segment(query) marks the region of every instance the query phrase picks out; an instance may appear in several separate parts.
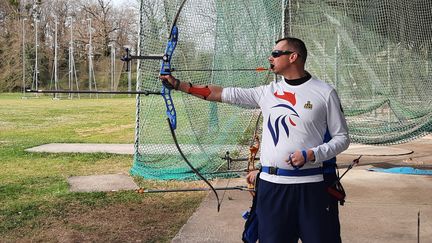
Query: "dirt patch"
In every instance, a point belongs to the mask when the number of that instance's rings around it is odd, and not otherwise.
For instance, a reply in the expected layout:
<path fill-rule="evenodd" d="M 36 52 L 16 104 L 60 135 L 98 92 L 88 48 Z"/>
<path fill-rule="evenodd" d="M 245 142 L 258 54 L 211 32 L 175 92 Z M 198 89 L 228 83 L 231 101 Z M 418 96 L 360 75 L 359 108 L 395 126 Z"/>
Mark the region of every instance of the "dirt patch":
<path fill-rule="evenodd" d="M 92 208 L 81 205 L 70 205 L 65 210 L 62 216 L 46 218 L 39 222 L 37 228 L 31 232 L 21 232 L 17 231 L 3 239 L 7 241 L 20 242 L 135 242 L 169 242 L 186 222 L 199 204 L 205 194 L 193 194 L 187 193 L 189 196 L 185 194 L 168 195 L 144 196 L 141 202 L 110 205 L 108 206 Z"/>

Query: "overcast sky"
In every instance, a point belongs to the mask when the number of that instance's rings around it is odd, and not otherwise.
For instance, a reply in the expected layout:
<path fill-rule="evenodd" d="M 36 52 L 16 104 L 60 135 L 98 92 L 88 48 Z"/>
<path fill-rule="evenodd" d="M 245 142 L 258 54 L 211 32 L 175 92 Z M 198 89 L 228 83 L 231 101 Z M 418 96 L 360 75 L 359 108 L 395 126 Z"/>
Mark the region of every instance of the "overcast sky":
<path fill-rule="evenodd" d="M 116 6 L 123 4 L 137 4 L 137 0 L 111 0 L 112 3 Z"/>

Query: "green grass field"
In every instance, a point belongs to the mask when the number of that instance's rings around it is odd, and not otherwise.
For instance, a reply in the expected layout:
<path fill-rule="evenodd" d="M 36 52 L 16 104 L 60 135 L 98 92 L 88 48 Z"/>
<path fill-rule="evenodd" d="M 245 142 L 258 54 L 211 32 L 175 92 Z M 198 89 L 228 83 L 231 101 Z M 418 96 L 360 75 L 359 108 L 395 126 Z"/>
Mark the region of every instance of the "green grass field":
<path fill-rule="evenodd" d="M 116 155 L 103 153 L 89 154 L 64 153 L 60 154 L 36 153 L 25 152 L 26 148 L 49 143 L 133 143 L 135 122 L 135 97 L 91 98 L 52 100 L 50 96 L 38 96 L 27 94 L 27 99 L 22 99 L 22 94 L 0 94 L 0 239 L 8 241 L 123 241 L 167 242 L 174 236 L 199 204 L 205 193 L 163 194 L 139 194 L 133 191 L 101 193 L 71 193 L 68 189 L 67 180 L 68 176 L 120 173 L 128 173 L 133 160 L 131 155 Z M 198 182 L 156 182 L 136 178 L 136 182 L 142 187 L 151 188 L 164 188 L 202 185 Z"/>

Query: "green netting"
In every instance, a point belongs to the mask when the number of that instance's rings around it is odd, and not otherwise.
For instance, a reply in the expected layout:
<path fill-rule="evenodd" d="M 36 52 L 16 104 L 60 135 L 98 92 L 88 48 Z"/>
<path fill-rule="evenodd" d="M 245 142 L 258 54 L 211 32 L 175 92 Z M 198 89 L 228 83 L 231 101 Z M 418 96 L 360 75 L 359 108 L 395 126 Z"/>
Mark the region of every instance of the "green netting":
<path fill-rule="evenodd" d="M 432 125 L 432 113 L 430 93 L 432 89 L 431 74 L 429 70 L 431 57 L 429 53 L 432 46 L 431 17 L 432 1 L 402 1 L 398 0 L 376 1 L 358 1 L 301 1 L 291 9 L 291 20 L 289 27 L 292 34 L 305 40 L 308 46 L 310 54 L 308 69 L 317 76 L 336 87 L 341 98 L 350 129 L 351 137 L 354 142 L 370 144 L 387 144 L 404 142 L 422 136 L 431 131 Z"/>
<path fill-rule="evenodd" d="M 398 0 L 376 1 L 369 0 L 341 1 L 221 0 L 191 0 L 186 3 L 178 19 L 179 41 L 172 62 L 175 69 L 230 69 L 268 66 L 267 58 L 275 40 L 284 35 L 302 38 L 308 47 L 309 53 L 306 69 L 319 78 L 333 85 L 338 91 L 348 122 L 352 140 L 359 143 L 384 144 L 405 142 L 426 134 L 432 130 L 431 93 L 432 86 L 430 69 L 432 37 L 432 1 L 402 1 Z M 220 159 L 228 150 L 233 156 L 246 156 L 259 111 L 222 104 L 210 103 L 188 95 L 174 92 L 173 96 L 178 122 L 176 131 L 180 145 L 194 166 L 208 176 L 225 166 L 225 161 Z M 173 143 L 165 116 L 165 106 L 161 96 L 146 97 L 140 96 L 137 100 L 136 150 L 132 174 L 154 179 L 195 179 L 194 175 L 181 158 Z M 143 0 L 141 4 L 140 43 L 140 54 L 163 54 L 171 23 L 181 1 Z M 275 77 L 268 73 L 227 71 L 215 72 L 178 72 L 174 75 L 183 81 L 199 84 L 211 83 L 224 86 L 252 87 L 270 82 Z M 160 90 L 161 84 L 157 77 L 160 67 L 159 61 L 144 60 L 139 63 L 139 89 Z M 245 167 L 244 162 L 236 167 Z"/>
<path fill-rule="evenodd" d="M 247 1 L 194 1 L 187 1 L 178 19 L 179 39 L 172 61 L 173 67 L 177 69 L 220 69 L 253 68 L 266 65 L 269 49 L 280 34 L 276 33 L 282 29 L 274 23 L 280 23 L 281 10 L 272 15 L 271 5 L 262 1 L 251 4 Z M 221 168 L 225 162 L 219 158 L 229 151 L 234 155 L 238 155 L 248 147 L 248 139 L 245 135 L 255 124 L 259 111 L 245 109 L 224 104 L 208 103 L 192 96 L 173 92 L 173 98 L 177 113 L 177 134 L 178 140 L 187 157 L 198 170 L 204 174 L 213 172 Z M 183 161 L 173 143 L 166 119 L 164 100 L 159 96 L 152 97 L 139 97 L 138 113 L 136 151 L 132 174 L 154 179 L 192 179 L 196 177 Z M 172 20 L 178 8 L 180 1 L 143 1 L 141 7 L 140 52 L 147 54 L 163 53 Z M 224 72 L 176 72 L 176 77 L 183 81 L 198 84 L 206 84 L 211 83 L 225 86 L 239 85 L 245 87 L 252 87 L 269 82 L 269 73 L 222 71 Z M 140 89 L 160 90 L 161 85 L 158 76 L 160 65 L 159 61 L 140 61 Z"/>

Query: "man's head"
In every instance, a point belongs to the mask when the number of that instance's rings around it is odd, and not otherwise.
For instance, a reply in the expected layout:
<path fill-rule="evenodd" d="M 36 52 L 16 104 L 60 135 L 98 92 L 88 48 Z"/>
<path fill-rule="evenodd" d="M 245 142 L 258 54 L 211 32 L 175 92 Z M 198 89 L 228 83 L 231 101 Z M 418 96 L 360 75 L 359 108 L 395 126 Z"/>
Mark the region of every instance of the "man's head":
<path fill-rule="evenodd" d="M 286 43 L 289 49 L 297 53 L 299 57 L 298 58 L 304 63 L 306 62 L 307 56 L 307 49 L 305 43 L 301 40 L 297 38 L 287 37 L 286 37 L 276 41 L 275 44 L 277 44 L 281 42 Z"/>
<path fill-rule="evenodd" d="M 272 55 L 268 58 L 272 69 L 276 74 L 286 75 L 284 74 L 295 72 L 300 72 L 304 71 L 304 67 L 307 57 L 307 50 L 305 45 L 303 41 L 296 38 L 287 37 L 277 40 L 272 52 Z"/>

